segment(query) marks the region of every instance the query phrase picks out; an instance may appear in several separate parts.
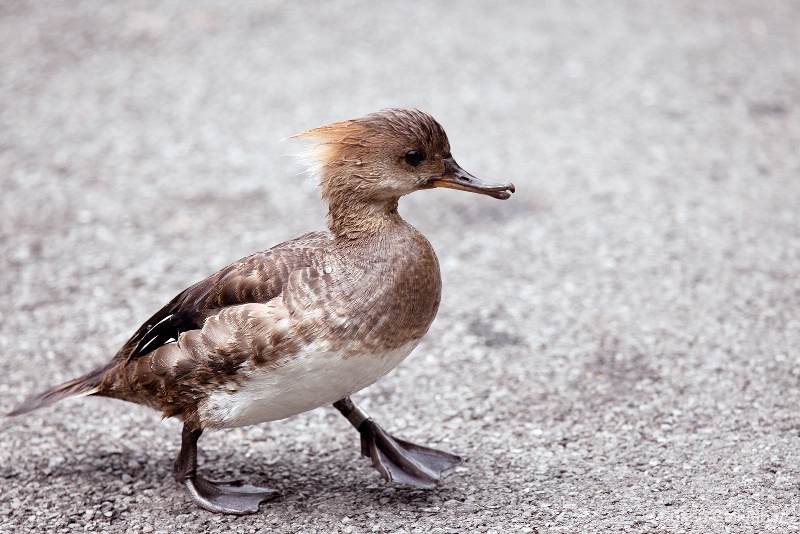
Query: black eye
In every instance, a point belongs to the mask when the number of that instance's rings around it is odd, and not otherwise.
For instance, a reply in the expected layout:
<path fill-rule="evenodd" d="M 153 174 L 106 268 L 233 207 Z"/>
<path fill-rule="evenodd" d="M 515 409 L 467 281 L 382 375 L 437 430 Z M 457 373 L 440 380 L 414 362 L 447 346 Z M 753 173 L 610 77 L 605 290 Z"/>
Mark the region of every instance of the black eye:
<path fill-rule="evenodd" d="M 404 158 L 406 162 L 413 166 L 417 166 L 420 163 L 425 159 L 425 155 L 422 151 L 412 150 L 405 154 Z"/>

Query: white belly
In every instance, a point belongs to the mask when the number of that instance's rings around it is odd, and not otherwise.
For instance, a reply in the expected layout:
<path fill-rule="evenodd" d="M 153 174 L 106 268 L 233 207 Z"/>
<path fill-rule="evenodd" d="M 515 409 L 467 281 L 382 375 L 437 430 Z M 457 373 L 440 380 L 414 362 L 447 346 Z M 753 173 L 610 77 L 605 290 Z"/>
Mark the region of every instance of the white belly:
<path fill-rule="evenodd" d="M 268 366 L 250 371 L 241 385 L 229 390 L 217 390 L 199 405 L 199 414 L 205 428 L 227 428 L 243 426 L 282 419 L 325 405 L 333 403 L 371 385 L 398 365 L 419 342 L 415 340 L 397 349 L 379 354 L 361 354 L 345 356 L 341 353 L 324 351 L 322 347 L 311 347 L 299 354 L 288 358 L 280 366 Z"/>

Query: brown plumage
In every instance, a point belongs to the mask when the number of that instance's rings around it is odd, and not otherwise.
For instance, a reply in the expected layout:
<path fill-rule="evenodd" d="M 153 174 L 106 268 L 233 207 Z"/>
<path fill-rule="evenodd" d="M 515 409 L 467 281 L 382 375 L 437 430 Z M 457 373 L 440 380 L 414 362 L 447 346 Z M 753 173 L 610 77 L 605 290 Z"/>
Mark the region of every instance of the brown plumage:
<path fill-rule="evenodd" d="M 393 109 L 311 130 L 297 136 L 316 143 L 309 153 L 328 209 L 328 232 L 310 233 L 234 263 L 177 295 L 138 329 L 108 364 L 76 380 L 27 400 L 11 413 L 17 415 L 71 396 L 92 395 L 111 397 L 151 406 L 167 417 L 176 416 L 185 422 L 184 447 L 175 470 L 200 505 L 219 512 L 242 513 L 252 511 L 252 501 L 245 504 L 226 493 L 223 499 L 189 468 L 196 440 L 203 428 L 221 428 L 274 420 L 333 402 L 346 416 L 358 408 L 341 404 L 352 394 L 385 375 L 409 353 L 427 331 L 439 306 L 441 286 L 438 262 L 429 242 L 397 214 L 399 196 L 430 187 L 450 187 L 508 199 L 512 184 L 485 184 L 462 170 L 453 160 L 445 131 L 432 117 L 420 111 Z M 413 454 L 438 466 L 433 472 L 449 467 L 456 460 L 414 445 Z M 391 481 L 392 470 L 379 470 Z"/>

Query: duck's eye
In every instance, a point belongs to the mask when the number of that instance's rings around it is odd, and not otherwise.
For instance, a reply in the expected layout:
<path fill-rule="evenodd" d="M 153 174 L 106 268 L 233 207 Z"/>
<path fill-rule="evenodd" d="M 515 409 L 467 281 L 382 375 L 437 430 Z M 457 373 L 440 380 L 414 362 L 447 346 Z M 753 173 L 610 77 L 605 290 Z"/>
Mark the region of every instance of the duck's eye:
<path fill-rule="evenodd" d="M 405 161 L 411 165 L 416 167 L 420 163 L 425 159 L 425 155 L 422 151 L 412 150 L 406 153 L 404 157 Z"/>

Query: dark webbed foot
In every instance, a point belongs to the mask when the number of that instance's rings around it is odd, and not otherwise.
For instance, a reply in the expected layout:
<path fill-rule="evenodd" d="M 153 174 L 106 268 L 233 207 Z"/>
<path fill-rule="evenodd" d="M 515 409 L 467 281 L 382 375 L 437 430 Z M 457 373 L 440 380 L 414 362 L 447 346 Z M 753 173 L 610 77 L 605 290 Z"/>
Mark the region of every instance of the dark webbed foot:
<path fill-rule="evenodd" d="M 370 458 L 374 466 L 388 483 L 393 482 L 426 488 L 432 488 L 441 484 L 441 472 L 458 465 L 463 461 L 459 456 L 414 444 L 392 436 L 371 419 L 359 408 L 355 406 L 349 398 L 345 398 L 333 404 L 353 425 L 361 435 L 362 454 Z"/>
<path fill-rule="evenodd" d="M 203 508 L 212 512 L 241 515 L 256 513 L 259 509 L 260 503 L 274 499 L 281 495 L 277 490 L 244 484 L 242 481 L 211 481 L 197 476 L 197 442 L 203 430 L 191 430 L 187 425 L 183 426 L 181 451 L 174 465 L 174 474 L 179 483 L 184 484 L 197 504 Z"/>
<path fill-rule="evenodd" d="M 434 449 L 414 444 L 392 436 L 371 419 L 367 419 L 359 427 L 362 443 L 362 454 L 371 458 L 374 466 L 387 482 L 393 482 L 427 488 L 432 488 L 442 484 L 441 473 L 448 469 L 459 465 L 462 461 L 459 456 Z"/>
<path fill-rule="evenodd" d="M 277 498 L 281 495 L 277 490 L 233 482 L 234 483 L 211 481 L 196 476 L 192 478 L 187 478 L 183 482 L 197 504 L 203 508 L 212 512 L 241 515 L 250 514 L 258 512 L 261 503 Z"/>

